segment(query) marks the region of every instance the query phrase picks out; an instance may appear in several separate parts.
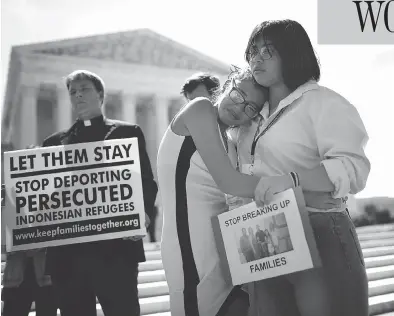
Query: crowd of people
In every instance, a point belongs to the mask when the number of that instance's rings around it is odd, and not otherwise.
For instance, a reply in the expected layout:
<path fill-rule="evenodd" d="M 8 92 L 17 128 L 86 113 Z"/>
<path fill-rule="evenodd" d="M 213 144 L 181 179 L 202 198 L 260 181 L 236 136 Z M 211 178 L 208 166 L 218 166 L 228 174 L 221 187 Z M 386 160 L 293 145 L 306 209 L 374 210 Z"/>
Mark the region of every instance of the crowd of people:
<path fill-rule="evenodd" d="M 148 225 L 157 217 L 156 195 L 160 187 L 159 198 L 164 217 L 161 245 L 162 260 L 169 289 L 171 316 L 298 316 L 368 316 L 368 285 L 362 253 L 344 198 L 349 194 L 355 194 L 364 189 L 371 166 L 364 151 L 368 136 L 362 121 L 355 107 L 335 91 L 319 85 L 320 65 L 307 33 L 298 22 L 290 20 L 262 21 L 251 33 L 245 52 L 246 68 L 234 67 L 222 86 L 213 74 L 199 73 L 187 79 L 180 91 L 187 101 L 171 121 L 162 139 L 157 156 L 157 184 L 154 178 L 142 131 L 138 125 L 109 119 L 103 115 L 105 84 L 99 76 L 87 70 L 76 70 L 66 77 L 65 85 L 78 120 L 67 130 L 58 132 L 46 138 L 42 146 L 56 146 L 114 139 L 138 138 L 145 211 Z M 36 316 L 55 315 L 59 307 L 62 316 L 96 316 L 96 296 L 106 316 L 140 316 L 138 293 L 138 263 L 145 261 L 142 236 L 66 245 L 8 254 L 4 275 L 2 296 L 5 316 L 27 316 L 32 301 L 36 302 Z M 253 200 L 260 206 L 270 203 L 275 194 L 298 186 L 302 188 L 318 250 L 322 261 L 322 267 L 233 287 L 224 276 L 211 223 L 212 217 Z M 278 253 L 278 247 L 271 233 L 256 227 L 251 243 L 245 228 L 241 250 L 247 262 Z"/>

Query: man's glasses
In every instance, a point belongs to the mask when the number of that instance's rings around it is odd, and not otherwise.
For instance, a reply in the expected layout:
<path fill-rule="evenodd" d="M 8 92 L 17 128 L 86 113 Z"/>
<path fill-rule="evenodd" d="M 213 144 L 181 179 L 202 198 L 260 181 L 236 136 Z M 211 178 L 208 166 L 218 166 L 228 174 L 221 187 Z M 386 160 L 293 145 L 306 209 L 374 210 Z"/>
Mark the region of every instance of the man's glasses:
<path fill-rule="evenodd" d="M 242 93 L 237 87 L 234 78 L 232 80 L 232 87 L 229 93 L 229 96 L 232 101 L 236 104 L 244 104 L 245 106 L 243 110 L 247 116 L 251 119 L 256 118 L 259 114 L 259 109 L 254 105 L 246 101 Z"/>
<path fill-rule="evenodd" d="M 252 45 L 249 50 L 248 55 L 248 60 L 255 58 L 258 54 L 262 60 L 267 60 L 271 58 L 272 58 L 272 53 L 268 46 L 273 46 L 270 44 L 269 44 L 262 46 L 259 50 L 256 46 Z"/>

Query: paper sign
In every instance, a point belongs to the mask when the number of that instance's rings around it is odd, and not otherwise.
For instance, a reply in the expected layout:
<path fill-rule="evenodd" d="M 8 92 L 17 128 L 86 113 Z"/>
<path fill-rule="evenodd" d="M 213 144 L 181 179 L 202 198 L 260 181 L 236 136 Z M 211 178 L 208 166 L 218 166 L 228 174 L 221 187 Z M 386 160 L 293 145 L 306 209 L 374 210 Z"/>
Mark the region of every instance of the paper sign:
<path fill-rule="evenodd" d="M 225 213 L 219 215 L 213 222 L 219 252 L 228 265 L 228 270 L 231 276 L 232 283 L 236 285 L 269 278 L 304 270 L 319 266 L 320 262 L 315 242 L 303 199 L 297 201 L 294 191 L 290 189 L 275 196 L 275 201 L 259 209 L 254 202 Z M 218 239 L 218 230 L 215 226 L 215 221 L 220 225 L 220 238 Z M 223 248 L 224 244 L 225 256 L 223 256 Z"/>
<path fill-rule="evenodd" d="M 7 152 L 4 154 L 6 203 L 3 210 L 3 218 L 6 222 L 6 251 L 13 251 L 126 237 L 146 234 L 145 224 L 145 215 L 137 138 L 130 138 L 61 146 L 48 147 Z"/>

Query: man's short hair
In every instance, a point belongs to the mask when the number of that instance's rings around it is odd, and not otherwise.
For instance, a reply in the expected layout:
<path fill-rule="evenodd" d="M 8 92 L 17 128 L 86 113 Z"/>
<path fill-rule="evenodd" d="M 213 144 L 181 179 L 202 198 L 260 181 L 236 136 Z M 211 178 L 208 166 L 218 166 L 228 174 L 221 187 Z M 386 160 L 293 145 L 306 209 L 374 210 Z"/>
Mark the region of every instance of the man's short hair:
<path fill-rule="evenodd" d="M 30 144 L 32 145 L 29 145 L 25 148 L 27 149 L 31 149 L 40 148 L 40 146 L 35 144 Z"/>
<path fill-rule="evenodd" d="M 87 80 L 91 81 L 95 88 L 96 88 L 97 92 L 104 96 L 105 88 L 104 82 L 101 78 L 101 77 L 94 73 L 86 70 L 76 70 L 71 73 L 65 78 L 65 82 L 68 90 L 71 83 L 72 82 L 78 80 Z"/>
<path fill-rule="evenodd" d="M 204 85 L 211 96 L 218 90 L 220 86 L 220 82 L 218 77 L 215 76 L 208 73 L 196 73 L 187 79 L 182 87 L 181 92 L 186 98 L 188 93 L 189 94 L 193 92 L 200 84 Z"/>

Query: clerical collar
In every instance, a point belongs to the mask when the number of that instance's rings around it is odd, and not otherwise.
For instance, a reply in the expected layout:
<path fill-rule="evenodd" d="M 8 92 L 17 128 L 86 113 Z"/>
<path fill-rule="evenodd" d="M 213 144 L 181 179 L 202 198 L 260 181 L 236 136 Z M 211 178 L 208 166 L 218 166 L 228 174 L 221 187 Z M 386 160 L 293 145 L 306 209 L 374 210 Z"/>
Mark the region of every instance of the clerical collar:
<path fill-rule="evenodd" d="M 80 118 L 80 120 L 83 124 L 85 127 L 95 125 L 100 124 L 104 122 L 104 118 L 103 115 L 98 115 L 100 116 L 97 116 L 89 120 L 81 120 Z"/>

